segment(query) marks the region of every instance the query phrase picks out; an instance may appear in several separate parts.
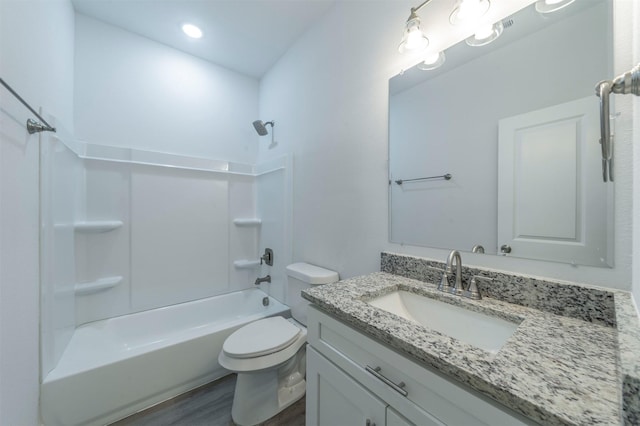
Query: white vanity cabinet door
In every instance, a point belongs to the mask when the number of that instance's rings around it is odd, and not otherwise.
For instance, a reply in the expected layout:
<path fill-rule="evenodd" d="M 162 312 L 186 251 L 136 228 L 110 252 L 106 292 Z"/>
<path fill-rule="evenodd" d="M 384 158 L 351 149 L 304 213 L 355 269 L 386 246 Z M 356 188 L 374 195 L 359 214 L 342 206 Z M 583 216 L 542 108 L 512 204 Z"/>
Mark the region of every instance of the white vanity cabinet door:
<path fill-rule="evenodd" d="M 375 396 L 313 349 L 307 347 L 307 375 L 306 426 L 385 426 L 386 404 Z"/>
<path fill-rule="evenodd" d="M 391 407 L 387 407 L 386 426 L 417 426 L 408 420 Z"/>

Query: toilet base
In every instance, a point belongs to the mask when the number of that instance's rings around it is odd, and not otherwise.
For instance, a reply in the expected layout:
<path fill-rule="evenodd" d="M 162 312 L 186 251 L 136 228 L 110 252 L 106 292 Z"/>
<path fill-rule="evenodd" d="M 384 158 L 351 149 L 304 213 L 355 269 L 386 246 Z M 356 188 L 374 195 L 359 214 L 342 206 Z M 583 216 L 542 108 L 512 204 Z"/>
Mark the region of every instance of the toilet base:
<path fill-rule="evenodd" d="M 304 346 L 293 357 L 281 366 L 256 372 L 244 373 L 238 372 L 232 409 L 232 419 L 239 426 L 251 426 L 265 421 L 274 416 L 303 397 L 306 391 L 306 382 L 304 375 L 306 368 L 305 358 L 306 350 Z"/>

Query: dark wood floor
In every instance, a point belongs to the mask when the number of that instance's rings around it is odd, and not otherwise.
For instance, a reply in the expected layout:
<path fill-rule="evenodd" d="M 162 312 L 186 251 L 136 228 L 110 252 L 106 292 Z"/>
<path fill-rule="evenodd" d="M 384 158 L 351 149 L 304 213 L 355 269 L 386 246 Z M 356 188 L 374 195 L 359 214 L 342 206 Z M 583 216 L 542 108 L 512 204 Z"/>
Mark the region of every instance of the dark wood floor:
<path fill-rule="evenodd" d="M 110 426 L 233 426 L 234 424 L 231 418 L 231 409 L 236 378 L 234 374 L 193 390 L 170 400 L 166 401 L 114 423 Z M 262 426 L 305 426 L 305 397 L 279 414 L 263 423 Z"/>

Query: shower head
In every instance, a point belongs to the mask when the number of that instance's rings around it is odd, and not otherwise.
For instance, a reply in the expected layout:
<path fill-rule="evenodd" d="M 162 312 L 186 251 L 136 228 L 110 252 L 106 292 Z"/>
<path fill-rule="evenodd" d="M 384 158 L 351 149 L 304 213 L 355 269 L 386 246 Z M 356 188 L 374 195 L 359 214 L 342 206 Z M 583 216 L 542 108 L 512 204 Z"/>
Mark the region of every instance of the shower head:
<path fill-rule="evenodd" d="M 257 120 L 253 122 L 253 125 L 255 129 L 260 136 L 263 136 L 268 134 L 268 129 L 267 131 L 266 125 L 271 125 L 272 129 L 275 123 L 274 121 L 270 121 L 265 123 L 261 120 Z"/>

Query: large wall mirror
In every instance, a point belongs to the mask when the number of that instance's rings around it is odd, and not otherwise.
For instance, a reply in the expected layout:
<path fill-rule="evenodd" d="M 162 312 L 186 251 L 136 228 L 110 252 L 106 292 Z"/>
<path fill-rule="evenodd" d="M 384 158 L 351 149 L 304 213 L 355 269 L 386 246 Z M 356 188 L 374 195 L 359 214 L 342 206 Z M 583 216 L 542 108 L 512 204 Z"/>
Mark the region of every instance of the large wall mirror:
<path fill-rule="evenodd" d="M 428 71 L 412 68 L 392 78 L 389 84 L 389 167 L 390 241 L 396 243 L 469 251 L 483 251 L 487 255 L 501 255 L 604 267 L 613 266 L 613 183 L 602 180 L 599 122 L 599 101 L 594 89 L 598 82 L 613 75 L 612 32 L 612 5 L 610 0 L 578 0 L 561 11 L 543 16 L 531 5 L 504 20 L 505 29 L 500 38 L 486 46 L 472 47 L 463 42 L 446 49 L 447 61 L 440 69 Z M 451 175 L 450 179 L 437 177 Z"/>

